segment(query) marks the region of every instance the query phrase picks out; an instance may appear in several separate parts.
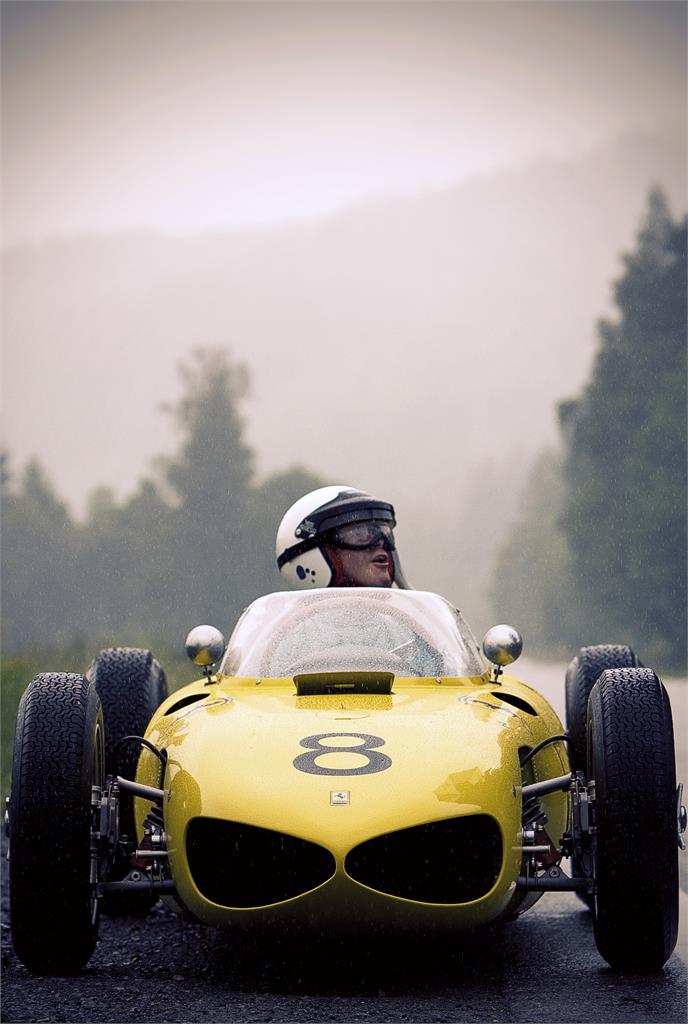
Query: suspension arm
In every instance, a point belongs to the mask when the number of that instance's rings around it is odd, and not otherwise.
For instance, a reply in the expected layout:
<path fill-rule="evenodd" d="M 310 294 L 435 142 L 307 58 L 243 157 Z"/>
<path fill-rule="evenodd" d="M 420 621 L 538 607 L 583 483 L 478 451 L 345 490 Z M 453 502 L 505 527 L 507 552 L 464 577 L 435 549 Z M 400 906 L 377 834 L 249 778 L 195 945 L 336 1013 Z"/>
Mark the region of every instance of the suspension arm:
<path fill-rule="evenodd" d="M 521 787 L 521 792 L 524 803 L 528 798 L 542 796 L 555 791 L 562 791 L 566 792 L 570 789 L 573 779 L 573 773 L 540 782 L 538 782 Z M 514 791 L 518 792 L 518 787 L 514 787 Z"/>
<path fill-rule="evenodd" d="M 172 880 L 157 880 L 144 878 L 139 880 L 130 880 L 112 881 L 102 883 L 102 893 L 119 892 L 143 892 L 159 894 L 173 893 L 177 890 Z"/>
<path fill-rule="evenodd" d="M 164 797 L 164 790 L 145 785 L 117 776 L 117 784 L 120 789 L 131 792 L 140 797 L 162 804 Z"/>
<path fill-rule="evenodd" d="M 519 876 L 516 885 L 517 889 L 529 891 L 562 891 L 593 892 L 593 880 L 589 878 L 570 878 L 559 866 L 553 866 L 541 876 Z"/>

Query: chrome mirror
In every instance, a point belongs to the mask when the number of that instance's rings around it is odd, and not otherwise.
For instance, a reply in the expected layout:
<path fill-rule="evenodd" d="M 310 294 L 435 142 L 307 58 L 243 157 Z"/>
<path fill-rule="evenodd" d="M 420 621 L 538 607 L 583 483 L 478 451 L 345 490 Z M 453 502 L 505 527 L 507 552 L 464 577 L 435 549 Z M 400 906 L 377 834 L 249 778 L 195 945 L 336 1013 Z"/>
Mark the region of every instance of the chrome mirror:
<path fill-rule="evenodd" d="M 186 654 L 193 663 L 203 668 L 205 675 L 209 678 L 211 667 L 221 659 L 225 648 L 225 640 L 223 635 L 216 627 L 206 624 L 195 627 L 188 633 L 185 643 Z"/>
<path fill-rule="evenodd" d="M 517 630 L 506 624 L 501 624 L 491 627 L 486 633 L 482 642 L 482 649 L 487 659 L 496 666 L 493 680 L 497 680 L 504 667 L 514 662 L 521 654 L 523 647 L 522 637 Z"/>

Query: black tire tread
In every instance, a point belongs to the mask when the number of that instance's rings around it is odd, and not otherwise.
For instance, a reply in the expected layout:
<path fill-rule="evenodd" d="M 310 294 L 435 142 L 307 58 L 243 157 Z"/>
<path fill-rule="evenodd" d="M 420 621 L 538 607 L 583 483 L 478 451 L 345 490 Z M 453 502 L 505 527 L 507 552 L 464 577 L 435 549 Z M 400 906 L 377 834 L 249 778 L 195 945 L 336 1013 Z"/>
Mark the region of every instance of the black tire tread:
<path fill-rule="evenodd" d="M 588 699 L 593 687 L 603 671 L 608 669 L 634 667 L 639 663 L 635 655 L 629 646 L 614 644 L 606 644 L 582 647 L 567 668 L 565 685 L 566 695 L 566 725 L 571 741 L 573 770 L 585 770 L 587 758 L 586 741 Z"/>
<path fill-rule="evenodd" d="M 88 669 L 87 675 L 93 678 L 103 706 L 106 730 L 106 770 L 113 773 L 117 770 L 126 777 L 133 778 L 140 752 L 134 743 L 123 748 L 117 766 L 115 762 L 115 753 L 118 742 L 126 735 L 143 735 L 154 712 L 167 695 L 167 685 L 164 671 L 149 650 L 119 647 L 103 649 Z"/>
<path fill-rule="evenodd" d="M 10 898 L 13 942 L 19 959 L 34 973 L 72 973 L 85 965 L 95 946 L 96 930 L 91 923 L 89 871 L 92 736 L 100 710 L 95 688 L 84 676 L 70 673 L 44 673 L 36 676 L 21 698 L 15 737 L 10 805 Z"/>
<path fill-rule="evenodd" d="M 135 779 L 141 746 L 133 742 L 125 744 L 118 750 L 118 745 L 125 736 L 134 735 L 143 736 L 152 716 L 167 695 L 167 683 L 163 669 L 149 650 L 124 647 L 102 649 L 89 668 L 86 676 L 93 679 L 102 703 L 105 722 L 105 751 L 106 771 L 130 779 Z M 156 898 L 120 893 L 106 895 L 102 901 L 103 911 L 110 916 L 145 915 L 156 902 Z M 134 842 L 136 838 L 134 802 L 130 794 L 122 792 L 120 796 L 120 832 Z M 118 855 L 111 869 L 112 879 L 124 878 L 130 867 L 127 859 Z"/>
<path fill-rule="evenodd" d="M 597 868 L 598 884 L 594 917 L 595 939 L 601 955 L 616 970 L 651 972 L 661 969 L 676 945 L 678 922 L 678 852 L 676 828 L 675 758 L 671 710 L 666 690 L 654 672 L 643 667 L 605 670 L 590 694 L 589 709 L 591 745 L 590 770 L 596 773 Z"/>

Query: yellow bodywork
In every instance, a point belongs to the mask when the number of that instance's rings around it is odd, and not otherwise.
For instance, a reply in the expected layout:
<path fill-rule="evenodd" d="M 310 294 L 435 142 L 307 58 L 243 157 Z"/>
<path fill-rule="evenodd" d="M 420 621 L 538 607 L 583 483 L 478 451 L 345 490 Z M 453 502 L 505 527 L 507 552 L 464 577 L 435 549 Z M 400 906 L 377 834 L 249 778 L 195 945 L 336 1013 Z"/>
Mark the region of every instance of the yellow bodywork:
<path fill-rule="evenodd" d="M 181 905 L 208 924 L 238 926 L 292 921 L 355 926 L 361 922 L 390 927 L 469 927 L 495 919 L 513 899 L 516 879 L 522 870 L 519 751 L 563 731 L 560 721 L 542 695 L 507 674 L 496 684 L 487 676 L 468 678 L 395 678 L 391 695 L 373 693 L 297 696 L 294 679 L 256 679 L 221 677 L 195 682 L 171 695 L 158 710 L 145 735 L 168 757 L 164 780 L 164 815 L 171 871 Z M 350 878 L 343 869 L 346 854 L 361 842 L 402 828 L 480 812 L 494 817 L 501 831 L 504 855 L 501 873 L 492 889 L 480 899 L 460 904 L 428 904 L 380 893 Z M 327 848 L 335 858 L 336 870 L 330 879 L 309 892 L 268 907 L 230 908 L 209 901 L 196 888 L 188 866 L 184 841 L 189 822 L 198 816 L 241 822 L 295 836 Z M 535 780 L 562 775 L 570 769 L 562 742 L 546 746 L 532 761 Z M 556 844 L 567 826 L 568 797 L 557 792 L 541 799 L 549 834 Z M 391 761 L 384 769 L 356 775 L 312 774 L 293 765 L 299 757 L 333 772 L 367 765 L 374 751 Z M 159 762 L 145 750 L 139 764 L 138 781 L 159 785 Z M 137 799 L 138 827 L 149 805 Z M 374 737 L 376 742 L 356 754 L 354 747 L 369 743 L 360 737 Z M 332 801 L 340 792 L 346 796 L 344 804 Z"/>

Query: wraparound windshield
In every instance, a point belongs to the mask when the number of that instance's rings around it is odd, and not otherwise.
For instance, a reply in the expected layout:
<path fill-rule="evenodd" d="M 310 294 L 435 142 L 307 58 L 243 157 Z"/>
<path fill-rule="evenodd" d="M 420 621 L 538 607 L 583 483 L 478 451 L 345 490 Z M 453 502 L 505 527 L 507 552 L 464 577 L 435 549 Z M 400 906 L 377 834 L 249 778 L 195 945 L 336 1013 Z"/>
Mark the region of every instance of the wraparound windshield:
<path fill-rule="evenodd" d="M 257 600 L 246 609 L 233 632 L 220 668 L 221 674 L 234 676 L 280 678 L 300 673 L 323 671 L 390 671 L 399 676 L 478 676 L 485 671 L 486 665 L 472 634 L 459 612 L 440 596 L 428 592 L 370 588 L 347 588 L 271 594 Z"/>

